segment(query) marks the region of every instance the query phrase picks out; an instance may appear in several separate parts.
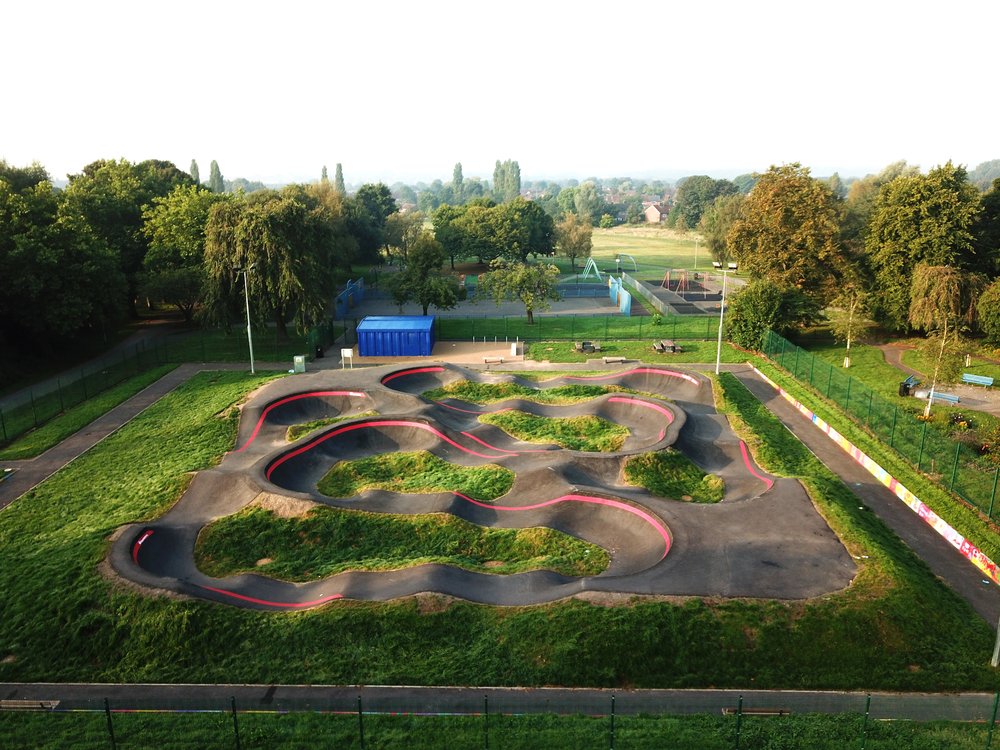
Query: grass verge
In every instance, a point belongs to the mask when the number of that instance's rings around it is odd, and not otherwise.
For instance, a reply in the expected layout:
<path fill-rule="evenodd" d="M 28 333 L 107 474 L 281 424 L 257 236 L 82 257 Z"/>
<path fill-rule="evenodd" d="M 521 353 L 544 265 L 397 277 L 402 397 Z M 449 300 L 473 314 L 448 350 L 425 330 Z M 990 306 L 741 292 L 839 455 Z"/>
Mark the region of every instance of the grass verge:
<path fill-rule="evenodd" d="M 0 449 L 0 459 L 12 460 L 34 458 L 54 446 L 141 391 L 174 369 L 175 365 L 163 365 L 139 374 L 67 410 L 38 428 L 26 433 L 6 447 Z"/>
<path fill-rule="evenodd" d="M 540 389 L 509 382 L 497 383 L 479 383 L 463 380 L 422 393 L 423 397 L 434 402 L 448 398 L 484 405 L 517 398 L 543 404 L 566 404 L 584 402 L 610 393 L 635 392 L 630 389 L 619 386 L 591 385 L 566 385 Z"/>
<path fill-rule="evenodd" d="M 547 444 L 553 443 L 570 450 L 598 452 L 619 451 L 630 433 L 627 428 L 596 416 L 588 415 L 565 418 L 542 417 L 516 410 L 510 410 L 480 415 L 479 421 L 499 428 L 516 438 L 526 442 Z"/>
<path fill-rule="evenodd" d="M 606 550 L 550 528 L 509 529 L 486 528 L 447 514 L 396 515 L 317 507 L 301 518 L 282 518 L 262 508 L 250 508 L 211 524 L 200 534 L 196 553 L 199 567 L 205 572 L 219 577 L 252 571 L 289 581 L 310 581 L 352 570 L 392 570 L 430 563 L 452 565 L 468 570 L 497 574 L 510 574 L 546 568 L 568 576 L 596 575 L 607 567 L 609 560 Z"/>
<path fill-rule="evenodd" d="M 855 496 L 829 475 L 779 423 L 757 423 L 768 415 L 756 401 L 730 401 L 729 412 L 746 414 L 758 453 L 777 457 L 787 469 L 806 471 L 817 504 L 855 553 L 869 555 L 851 589 L 806 602 L 710 599 L 662 601 L 638 598 L 621 608 L 574 600 L 533 607 L 491 607 L 430 596 L 387 602 L 339 602 L 302 613 L 263 613 L 203 601 L 144 594 L 104 578 L 99 571 L 112 532 L 121 524 L 158 516 L 177 499 L 191 472 L 213 465 L 236 441 L 236 418 L 231 406 L 265 379 L 242 373 L 207 373 L 194 378 L 0 514 L 0 589 L 5 593 L 0 629 L 0 681 L 201 682 L 658 687 L 728 687 L 913 690 L 995 690 L 1000 679 L 988 665 L 994 631 L 942 583 L 872 514 L 858 509 Z M 735 399 L 740 390 L 728 387 L 720 392 Z"/>
<path fill-rule="evenodd" d="M 653 350 L 653 341 L 668 337 L 665 330 L 660 336 L 654 331 L 647 340 L 639 341 L 617 340 L 601 341 L 601 353 L 587 353 L 575 351 L 573 342 L 546 341 L 530 344 L 528 348 L 528 359 L 558 363 L 585 362 L 592 359 L 600 360 L 602 356 L 619 357 L 656 365 L 674 365 L 688 363 L 703 363 L 715 361 L 717 352 L 717 342 L 698 340 L 678 340 L 677 343 L 682 347 L 682 351 L 674 353 L 659 353 Z M 720 359 L 723 363 L 740 363 L 746 361 L 746 353 L 724 343 Z"/>
<path fill-rule="evenodd" d="M 698 503 L 717 503 L 723 499 L 725 485 L 721 477 L 703 472 L 683 454 L 675 450 L 669 448 L 663 451 L 640 454 L 629 458 L 624 467 L 624 477 L 629 483 L 646 489 L 653 494 L 662 497 Z"/>
<path fill-rule="evenodd" d="M 426 451 L 414 451 L 383 454 L 336 463 L 318 483 L 319 492 L 330 497 L 351 497 L 369 489 L 378 489 L 401 493 L 459 492 L 478 500 L 491 501 L 507 493 L 513 484 L 514 474 L 508 469 L 493 464 L 476 467 L 460 466 L 441 459 Z"/>

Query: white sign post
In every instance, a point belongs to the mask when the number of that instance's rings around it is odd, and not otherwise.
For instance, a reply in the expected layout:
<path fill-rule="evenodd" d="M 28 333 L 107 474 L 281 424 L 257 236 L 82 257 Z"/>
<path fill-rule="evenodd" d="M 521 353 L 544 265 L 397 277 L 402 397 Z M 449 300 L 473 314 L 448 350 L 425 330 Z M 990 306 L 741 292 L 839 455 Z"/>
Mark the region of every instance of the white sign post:
<path fill-rule="evenodd" d="M 342 348 L 341 351 L 342 365 L 342 369 L 346 367 L 347 360 L 350 360 L 351 365 L 351 369 L 353 369 L 353 348 Z"/>

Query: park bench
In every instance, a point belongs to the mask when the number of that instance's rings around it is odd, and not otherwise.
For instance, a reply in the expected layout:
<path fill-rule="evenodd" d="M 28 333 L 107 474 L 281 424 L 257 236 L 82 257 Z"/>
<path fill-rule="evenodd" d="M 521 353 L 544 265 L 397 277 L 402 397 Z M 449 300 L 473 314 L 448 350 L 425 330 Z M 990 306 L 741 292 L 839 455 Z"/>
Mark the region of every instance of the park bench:
<path fill-rule="evenodd" d="M 667 352 L 674 353 L 682 351 L 682 348 L 676 344 L 673 340 L 664 339 L 664 340 L 655 341 L 653 345 L 654 350 L 660 353 L 665 353 Z"/>
<path fill-rule="evenodd" d="M 603 356 L 602 359 L 605 364 L 614 363 L 620 364 L 626 362 L 626 358 L 623 356 Z"/>
<path fill-rule="evenodd" d="M 975 385 L 981 385 L 987 388 L 993 385 L 994 379 L 993 377 L 983 376 L 967 373 L 963 373 L 961 378 L 963 383 Z"/>
<path fill-rule="evenodd" d="M 721 710 L 723 715 L 735 715 L 739 713 L 743 715 L 762 716 L 787 716 L 792 713 L 790 709 L 784 708 L 762 707 L 754 707 L 738 709 L 734 707 L 725 707 Z"/>
<path fill-rule="evenodd" d="M 501 364 L 504 362 L 504 358 L 501 356 L 484 356 L 483 359 L 484 364 L 489 364 L 494 363 Z"/>
<path fill-rule="evenodd" d="M 934 391 L 932 401 L 940 401 L 945 403 L 956 404 L 960 402 L 961 398 L 957 395 Z"/>
<path fill-rule="evenodd" d="M 14 699 L 4 699 L 0 701 L 0 710 L 37 711 L 52 711 L 58 706 L 60 701 L 56 700 L 36 700 Z"/>
<path fill-rule="evenodd" d="M 903 381 L 901 383 L 899 387 L 899 396 L 910 396 L 912 391 L 921 382 L 915 375 L 910 375 Z"/>

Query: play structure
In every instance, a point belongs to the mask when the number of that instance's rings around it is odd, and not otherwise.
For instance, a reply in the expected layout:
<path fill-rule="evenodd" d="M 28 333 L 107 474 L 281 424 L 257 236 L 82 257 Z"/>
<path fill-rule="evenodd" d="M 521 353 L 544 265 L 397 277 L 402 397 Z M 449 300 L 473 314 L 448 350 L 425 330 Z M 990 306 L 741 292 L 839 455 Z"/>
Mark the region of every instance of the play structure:
<path fill-rule="evenodd" d="M 603 282 L 603 278 L 602 273 L 598 267 L 597 264 L 593 258 L 589 258 L 587 263 L 580 277 L 580 281 L 587 279 L 592 272 L 594 274 L 598 282 Z"/>
<path fill-rule="evenodd" d="M 685 269 L 667 269 L 661 283 L 661 287 L 681 294 L 688 291 L 689 287 L 688 282 L 688 271 Z"/>
<path fill-rule="evenodd" d="M 263 388 L 243 410 L 237 443 L 218 466 L 198 473 L 181 499 L 160 518 L 122 528 L 110 550 L 110 564 L 117 574 L 157 595 L 165 591 L 251 609 L 288 611 L 324 605 L 340 599 L 385 600 L 431 592 L 494 605 L 530 605 L 590 592 L 627 594 L 807 598 L 844 588 L 857 572 L 848 554 L 814 509 L 798 481 L 768 477 L 754 464 L 745 446 L 713 411 L 711 383 L 703 375 L 676 369 L 642 366 L 595 376 L 561 376 L 542 383 L 451 366 L 431 365 L 313 373 L 280 379 Z M 238 512 L 256 501 L 392 514 L 449 513 L 481 526 L 515 528 L 549 526 L 602 547 L 609 552 L 610 565 L 600 574 L 576 578 L 543 569 L 508 575 L 484 574 L 448 565 L 428 564 L 383 571 L 349 571 L 302 584 L 251 573 L 213 578 L 198 570 L 192 554 L 200 531 L 215 520 Z M 446 461 L 467 466 L 499 464 L 517 475 L 510 492 L 492 502 L 476 500 L 456 491 L 409 495 L 377 490 L 348 498 L 325 497 L 316 483 L 337 461 L 423 449 Z M 544 417 L 595 415 L 628 428 L 629 435 L 619 451 L 592 454 L 521 441 L 478 419 L 481 414 L 512 409 Z M 623 482 L 623 464 L 634 455 L 672 447 L 726 482 L 723 503 L 697 507 L 678 499 L 662 498 Z M 450 399 L 430 401 L 421 394 L 460 380 L 487 383 L 513 381 L 530 389 L 582 384 L 617 386 L 585 402 L 555 406 L 517 398 L 486 406 Z M 329 424 L 289 444 L 285 437 L 288 426 L 325 420 Z"/>

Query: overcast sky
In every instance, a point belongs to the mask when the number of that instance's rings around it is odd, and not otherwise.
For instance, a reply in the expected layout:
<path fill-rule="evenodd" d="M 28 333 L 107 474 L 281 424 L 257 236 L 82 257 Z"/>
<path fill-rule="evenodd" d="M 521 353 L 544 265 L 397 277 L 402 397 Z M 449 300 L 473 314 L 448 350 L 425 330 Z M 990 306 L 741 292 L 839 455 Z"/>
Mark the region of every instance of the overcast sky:
<path fill-rule="evenodd" d="M 137 1 L 5 2 L 0 9 L 5 69 L 0 120 L 0 157 L 18 166 L 39 160 L 57 180 L 98 158 L 167 159 L 186 170 L 194 157 L 205 181 L 214 158 L 226 177 L 276 182 L 310 181 L 342 161 L 347 182 L 450 179 L 455 162 L 462 162 L 465 175 L 491 178 L 495 160 L 518 159 L 523 179 L 631 175 L 674 177 L 694 173 L 729 176 L 798 160 L 817 174 L 863 175 L 902 158 L 925 169 L 949 160 L 969 166 L 1000 157 L 1000 103 L 997 58 L 1000 6 L 998 0 L 795 2 L 596 2 L 574 1 L 354 2 L 187 0 Z"/>

